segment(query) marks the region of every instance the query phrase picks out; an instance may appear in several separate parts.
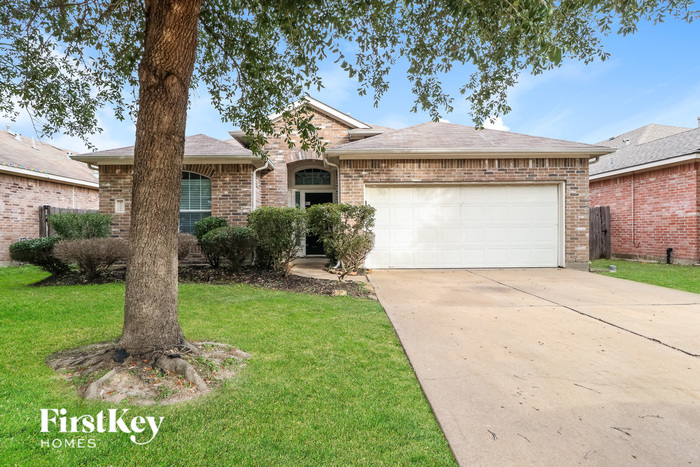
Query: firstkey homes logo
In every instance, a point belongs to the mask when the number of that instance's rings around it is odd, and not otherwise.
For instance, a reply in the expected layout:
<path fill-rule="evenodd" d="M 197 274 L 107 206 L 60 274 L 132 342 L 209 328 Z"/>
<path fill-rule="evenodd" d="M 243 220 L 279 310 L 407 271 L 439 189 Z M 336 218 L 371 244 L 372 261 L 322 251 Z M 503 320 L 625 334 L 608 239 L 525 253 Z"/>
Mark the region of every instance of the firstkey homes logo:
<path fill-rule="evenodd" d="M 41 433 L 59 433 L 63 435 L 70 433 L 80 435 L 96 433 L 127 433 L 131 442 L 138 445 L 145 445 L 151 442 L 157 435 L 164 418 L 135 416 L 130 418 L 126 416 L 130 409 L 110 409 L 98 412 L 95 416 L 88 414 L 69 417 L 66 409 L 40 409 L 41 415 Z M 56 438 L 52 440 L 41 440 L 42 447 L 86 447 L 91 448 L 96 447 L 96 440 L 80 438 L 76 440 L 68 440 L 60 438 Z"/>

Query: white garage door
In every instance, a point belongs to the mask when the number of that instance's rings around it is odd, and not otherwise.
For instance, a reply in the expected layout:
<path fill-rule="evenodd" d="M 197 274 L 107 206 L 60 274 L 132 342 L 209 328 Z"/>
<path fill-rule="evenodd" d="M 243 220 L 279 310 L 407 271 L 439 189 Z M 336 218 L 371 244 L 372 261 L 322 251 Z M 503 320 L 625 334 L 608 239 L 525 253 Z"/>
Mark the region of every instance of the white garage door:
<path fill-rule="evenodd" d="M 514 184 L 510 185 L 389 186 L 366 186 L 365 197 L 367 203 L 376 208 L 376 243 L 365 264 L 370 268 L 468 268 L 491 267 L 557 267 L 559 263 L 560 234 L 559 223 L 559 185 Z"/>

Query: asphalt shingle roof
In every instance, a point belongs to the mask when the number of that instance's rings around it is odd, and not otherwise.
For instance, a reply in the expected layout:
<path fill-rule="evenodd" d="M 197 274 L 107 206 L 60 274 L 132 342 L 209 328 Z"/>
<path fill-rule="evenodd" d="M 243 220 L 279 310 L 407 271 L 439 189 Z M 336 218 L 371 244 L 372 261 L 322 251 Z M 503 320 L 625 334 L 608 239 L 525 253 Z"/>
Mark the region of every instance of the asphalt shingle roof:
<path fill-rule="evenodd" d="M 493 149 L 523 150 L 524 152 L 582 150 L 589 149 L 593 150 L 602 148 L 587 144 L 488 129 L 478 130 L 473 127 L 443 122 L 428 122 L 406 128 L 387 132 L 383 134 L 344 144 L 329 151 L 348 152 L 358 150 L 385 150 L 394 149 L 419 150 L 423 149 L 435 150 L 443 149 L 448 150 Z"/>
<path fill-rule="evenodd" d="M 629 145 L 643 144 L 655 140 L 683 132 L 687 131 L 691 128 L 670 126 L 654 124 L 650 124 L 597 143 L 595 145 L 617 148 L 626 147 L 625 140 L 629 140 Z"/>
<path fill-rule="evenodd" d="M 94 173 L 86 164 L 68 159 L 68 151 L 34 139 L 35 150 L 31 138 L 22 136 L 20 141 L 10 132 L 0 130 L 0 167 L 4 166 L 18 168 L 40 173 L 53 175 L 93 183 L 98 183 Z"/>
<path fill-rule="evenodd" d="M 598 162 L 590 166 L 590 175 L 597 175 L 650 163 L 667 160 L 686 155 L 700 153 L 700 128 L 696 128 L 641 144 L 625 146 L 610 154 L 601 157 Z"/>
<path fill-rule="evenodd" d="M 223 141 L 218 139 L 201 134 L 185 137 L 185 156 L 248 156 L 253 155 L 251 151 L 245 148 L 235 139 L 231 139 Z M 125 147 L 93 152 L 83 154 L 85 155 L 103 157 L 117 156 L 120 157 L 133 157 L 134 153 L 134 145 Z"/>

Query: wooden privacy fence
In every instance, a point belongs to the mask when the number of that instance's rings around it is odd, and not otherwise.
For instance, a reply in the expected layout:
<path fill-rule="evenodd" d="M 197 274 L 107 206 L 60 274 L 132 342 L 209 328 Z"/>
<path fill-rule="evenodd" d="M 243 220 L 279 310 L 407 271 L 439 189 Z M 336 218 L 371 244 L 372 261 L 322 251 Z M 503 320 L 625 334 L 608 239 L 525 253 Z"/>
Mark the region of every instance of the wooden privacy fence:
<path fill-rule="evenodd" d="M 53 234 L 48 218 L 51 214 L 66 213 L 96 213 L 100 211 L 96 210 L 81 209 L 65 208 L 59 208 L 48 205 L 39 206 L 39 237 L 51 237 Z"/>
<path fill-rule="evenodd" d="M 610 216 L 610 206 L 590 208 L 590 213 L 589 220 L 590 224 L 589 243 L 589 259 L 594 260 L 603 258 L 607 259 L 611 258 Z"/>

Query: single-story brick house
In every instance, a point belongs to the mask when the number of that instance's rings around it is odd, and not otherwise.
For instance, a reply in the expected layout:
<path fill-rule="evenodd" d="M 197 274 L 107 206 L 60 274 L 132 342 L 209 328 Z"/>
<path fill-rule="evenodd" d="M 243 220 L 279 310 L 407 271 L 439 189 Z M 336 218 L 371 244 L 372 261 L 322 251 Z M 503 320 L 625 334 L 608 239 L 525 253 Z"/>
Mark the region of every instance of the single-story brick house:
<path fill-rule="evenodd" d="M 98 181 L 95 172 L 84 164 L 69 159 L 70 152 L 13 132 L 8 128 L 0 132 L 0 264 L 10 263 L 9 246 L 21 238 L 36 238 L 40 236 L 39 208 L 46 205 L 58 208 L 85 209 L 98 209 Z"/>
<path fill-rule="evenodd" d="M 700 128 L 693 129 L 658 125 L 648 125 L 641 128 L 597 144 L 618 148 L 615 152 L 601 157 L 599 161 L 590 167 L 591 207 L 610 206 L 611 220 L 611 250 L 615 257 L 666 260 L 666 249 L 673 248 L 672 261 L 683 263 L 700 263 Z"/>
<path fill-rule="evenodd" d="M 491 130 L 478 131 L 471 127 L 446 123 L 428 123 L 397 130 L 367 124 L 309 97 L 308 101 L 318 132 L 328 143 L 325 155 L 289 148 L 283 140 L 271 138 L 266 148 L 270 157 L 268 164 L 251 156 L 243 132 L 232 131 L 233 140 L 221 141 L 202 135 L 187 137 L 185 148 L 180 229 L 188 231 L 195 220 L 208 215 L 221 216 L 233 223 L 244 223 L 247 213 L 258 206 L 306 206 L 324 202 L 367 203 L 377 207 L 376 246 L 367 260 L 367 267 L 384 268 L 521 267 L 586 267 L 588 259 L 588 160 L 610 152 L 610 148 Z M 100 210 L 115 214 L 114 235 L 128 235 L 133 147 L 73 156 L 77 159 L 100 167 Z M 317 244 L 303 244 L 301 254 L 322 254 Z M 280 122 L 281 115 L 273 115 L 271 120 Z"/>

